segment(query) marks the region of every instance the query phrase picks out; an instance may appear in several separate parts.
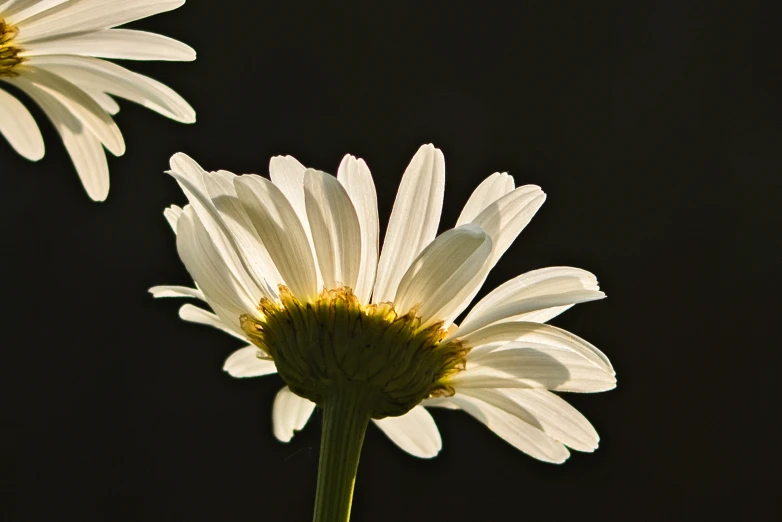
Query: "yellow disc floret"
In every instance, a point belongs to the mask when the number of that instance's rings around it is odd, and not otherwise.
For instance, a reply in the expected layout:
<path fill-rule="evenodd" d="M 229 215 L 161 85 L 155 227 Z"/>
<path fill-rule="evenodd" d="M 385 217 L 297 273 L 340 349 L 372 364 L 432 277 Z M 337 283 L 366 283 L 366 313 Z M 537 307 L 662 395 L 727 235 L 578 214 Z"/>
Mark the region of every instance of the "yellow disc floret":
<path fill-rule="evenodd" d="M 16 73 L 13 69 L 24 60 L 18 56 L 22 50 L 10 44 L 19 33 L 18 29 L 14 26 L 6 23 L 3 19 L 0 19 L 0 76 L 6 76 L 15 75 Z"/>
<path fill-rule="evenodd" d="M 397 314 L 391 303 L 367 305 L 360 303 L 349 287 L 322 292 L 314 302 L 301 302 L 285 286 L 280 286 L 280 297 L 278 302 L 265 298 L 260 302 L 257 314 L 246 314 L 241 317 L 241 325 L 251 341 L 267 356 L 274 360 L 279 373 L 293 392 L 318 404 L 334 389 L 347 385 L 358 389 L 370 400 L 372 418 L 403 415 L 427 397 L 449 395 L 454 392 L 444 382 L 449 375 L 464 369 L 466 350 L 458 341 L 442 342 L 447 333 L 440 323 L 424 327 L 415 309 L 404 315 Z"/>

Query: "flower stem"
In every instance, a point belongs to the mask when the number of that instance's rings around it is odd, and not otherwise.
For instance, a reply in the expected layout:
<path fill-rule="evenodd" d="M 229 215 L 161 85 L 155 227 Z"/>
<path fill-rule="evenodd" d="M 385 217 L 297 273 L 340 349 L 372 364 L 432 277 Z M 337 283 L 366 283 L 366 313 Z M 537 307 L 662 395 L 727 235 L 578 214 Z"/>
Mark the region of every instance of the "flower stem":
<path fill-rule="evenodd" d="M 355 480 L 362 446 L 370 415 L 367 405 L 367 394 L 355 387 L 337 385 L 328 397 L 324 397 L 322 434 L 317 487 L 313 522 L 349 522 Z"/>

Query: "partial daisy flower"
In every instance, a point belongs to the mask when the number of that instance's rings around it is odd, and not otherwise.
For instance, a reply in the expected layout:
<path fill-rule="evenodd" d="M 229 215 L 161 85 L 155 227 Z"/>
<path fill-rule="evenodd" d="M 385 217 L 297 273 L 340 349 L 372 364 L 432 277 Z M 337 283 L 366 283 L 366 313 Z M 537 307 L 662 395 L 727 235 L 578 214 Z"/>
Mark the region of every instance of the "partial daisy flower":
<path fill-rule="evenodd" d="M 584 339 L 545 323 L 576 304 L 604 298 L 592 273 L 569 267 L 544 268 L 520 275 L 495 289 L 474 305 L 458 326 L 455 321 L 468 307 L 496 263 L 543 204 L 546 196 L 537 185 L 515 186 L 513 178 L 504 172 L 491 175 L 472 193 L 454 227 L 437 236 L 444 193 L 444 157 L 439 150 L 428 144 L 419 149 L 403 176 L 380 254 L 376 189 L 365 161 L 346 155 L 335 176 L 307 168 L 292 157 L 274 157 L 270 164 L 270 180 L 256 175 L 237 176 L 227 171 L 207 172 L 183 153 L 172 157 L 170 174 L 177 180 L 190 202 L 183 209 L 172 205 L 165 214 L 176 235 L 179 254 L 197 287 L 158 286 L 150 290 L 155 297 L 190 297 L 205 302 L 212 311 L 186 303 L 179 311 L 182 319 L 215 327 L 249 344 L 227 358 L 224 369 L 234 377 L 255 377 L 278 372 L 286 383 L 274 400 L 273 428 L 278 440 L 287 441 L 306 424 L 316 405 L 324 406 L 324 446 L 335 417 L 329 414 L 332 398 L 360 391 L 361 401 L 341 413 L 360 410 L 403 450 L 420 458 L 434 457 L 441 448 L 441 437 L 427 406 L 464 410 L 519 450 L 545 462 L 564 463 L 571 449 L 591 453 L 598 445 L 598 435 L 587 419 L 554 392 L 599 392 L 615 388 L 614 370 L 606 356 Z"/>
<path fill-rule="evenodd" d="M 192 48 L 180 42 L 157 34 L 114 27 L 180 7 L 186 0 L 0 0 L 0 80 L 18 88 L 39 105 L 58 131 L 89 197 L 96 201 L 105 201 L 109 191 L 109 173 L 104 147 L 117 157 L 125 153 L 125 142 L 112 116 L 120 110 L 113 97 L 126 98 L 179 122 L 194 123 L 196 118 L 193 108 L 172 89 L 150 78 L 133 72 L 100 58 L 139 60 L 192 61 L 197 56 Z M 44 143 L 39 129 L 31 114 L 16 97 L 0 89 L 0 132 L 17 152 L 29 160 L 38 161 L 44 156 Z"/>

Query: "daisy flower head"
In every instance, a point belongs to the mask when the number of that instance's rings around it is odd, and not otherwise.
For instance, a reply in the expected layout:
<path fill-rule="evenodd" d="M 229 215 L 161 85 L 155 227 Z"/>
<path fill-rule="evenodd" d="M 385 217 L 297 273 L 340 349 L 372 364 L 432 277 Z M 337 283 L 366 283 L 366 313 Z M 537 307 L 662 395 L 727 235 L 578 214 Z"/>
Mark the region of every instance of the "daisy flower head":
<path fill-rule="evenodd" d="M 179 254 L 197 288 L 162 286 L 150 289 L 156 297 L 193 297 L 204 301 L 212 311 L 186 303 L 179 312 L 183 319 L 216 327 L 249 343 L 226 359 L 225 370 L 237 378 L 279 373 L 287 385 L 276 395 L 273 410 L 274 434 L 285 442 L 304 426 L 316 405 L 323 407 L 324 419 L 316 520 L 344 520 L 328 515 L 346 511 L 333 491 L 322 490 L 321 483 L 342 484 L 352 492 L 352 482 L 329 475 L 329 469 L 348 467 L 355 474 L 363 433 L 370 419 L 403 450 L 422 458 L 434 457 L 441 448 L 441 437 L 427 406 L 465 410 L 514 447 L 542 461 L 561 463 L 569 457 L 569 450 L 594 451 L 599 437 L 587 419 L 554 392 L 598 392 L 615 388 L 615 374 L 607 357 L 589 342 L 545 322 L 576 304 L 604 298 L 593 275 L 577 268 L 553 267 L 525 273 L 501 285 L 475 304 L 458 326 L 454 321 L 467 309 L 493 267 L 542 205 L 546 195 L 535 185 L 517 186 L 507 173 L 493 173 L 473 191 L 454 227 L 438 235 L 445 183 L 444 155 L 430 144 L 420 147 L 403 175 L 381 250 L 375 187 L 367 163 L 348 154 L 341 163 L 336 176 L 305 167 L 292 157 L 274 157 L 270 163 L 270 180 L 260 176 L 206 171 L 183 153 L 173 156 L 170 171 L 190 201 L 184 208 L 172 207 L 164 212 L 176 233 Z"/>
<path fill-rule="evenodd" d="M 195 122 L 195 112 L 184 99 L 167 86 L 104 59 L 192 61 L 196 55 L 192 48 L 180 42 L 154 33 L 115 28 L 120 25 L 178 8 L 186 0 L 0 0 L 0 81 L 13 85 L 37 103 L 58 131 L 89 197 L 96 201 L 105 201 L 109 190 L 109 173 L 104 147 L 116 157 L 125 153 L 125 142 L 112 116 L 120 110 L 114 96 L 131 100 L 179 122 L 191 123 Z M 27 108 L 12 94 L 0 88 L 0 132 L 21 156 L 36 162 L 44 156 L 44 144 L 39 128 Z"/>

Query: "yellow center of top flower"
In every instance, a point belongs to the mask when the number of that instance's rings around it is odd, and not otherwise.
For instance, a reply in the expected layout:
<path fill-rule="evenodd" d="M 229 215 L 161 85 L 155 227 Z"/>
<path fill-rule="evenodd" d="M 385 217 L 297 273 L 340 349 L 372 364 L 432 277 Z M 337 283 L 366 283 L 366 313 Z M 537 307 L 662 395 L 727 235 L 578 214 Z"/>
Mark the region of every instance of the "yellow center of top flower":
<path fill-rule="evenodd" d="M 0 17 L 0 76 L 8 76 L 17 74 L 12 70 L 25 60 L 18 56 L 21 51 L 21 49 L 10 44 L 19 33 L 18 29 L 14 26 L 7 23 Z"/>
<path fill-rule="evenodd" d="M 464 369 L 466 350 L 458 341 L 442 342 L 447 333 L 440 324 L 423 327 L 415 309 L 404 315 L 398 315 L 391 303 L 362 305 L 349 287 L 325 291 L 313 302 L 300 302 L 285 286 L 280 286 L 280 298 L 277 303 L 264 297 L 258 308 L 260 315 L 245 314 L 241 318 L 241 326 L 253 343 L 275 362 L 278 372 L 293 392 L 320 405 L 333 389 L 346 385 L 359 389 L 371 406 L 371 417 L 376 419 L 404 414 L 428 396 L 453 395 L 453 390 L 444 383 L 448 376 Z"/>

